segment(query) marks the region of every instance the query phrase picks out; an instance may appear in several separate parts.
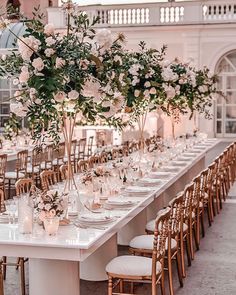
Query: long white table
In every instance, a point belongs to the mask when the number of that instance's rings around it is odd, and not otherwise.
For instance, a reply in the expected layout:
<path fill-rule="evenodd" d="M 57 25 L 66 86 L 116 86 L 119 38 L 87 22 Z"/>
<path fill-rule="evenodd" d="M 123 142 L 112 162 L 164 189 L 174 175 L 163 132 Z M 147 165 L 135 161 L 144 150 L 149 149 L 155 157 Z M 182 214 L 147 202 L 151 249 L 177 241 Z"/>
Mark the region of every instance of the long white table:
<path fill-rule="evenodd" d="M 23 257 L 29 257 L 29 285 L 30 295 L 50 295 L 54 294 L 59 295 L 80 295 L 80 289 L 79 285 L 80 277 L 89 279 L 100 280 L 104 279 L 104 270 L 105 264 L 117 254 L 117 233 L 122 236 L 122 230 L 137 217 L 141 217 L 145 218 L 142 224 L 146 223 L 147 215 L 142 215 L 146 210 L 152 204 L 179 179 L 188 173 L 189 170 L 200 161 L 204 161 L 206 154 L 219 143 L 219 140 L 210 140 L 208 146 L 198 151 L 197 155 L 185 166 L 180 168 L 168 181 L 166 181 L 145 197 L 137 197 L 138 203 L 128 211 L 110 211 L 115 216 L 120 216 L 104 230 L 92 229 L 84 229 L 78 228 L 72 225 L 59 227 L 58 235 L 54 237 L 50 237 L 46 235 L 42 228 L 36 226 L 33 235 L 25 235 L 19 234 L 16 226 L 5 224 L 0 224 L 0 253 L 2 256 Z M 81 264 L 81 275 L 79 266 Z"/>

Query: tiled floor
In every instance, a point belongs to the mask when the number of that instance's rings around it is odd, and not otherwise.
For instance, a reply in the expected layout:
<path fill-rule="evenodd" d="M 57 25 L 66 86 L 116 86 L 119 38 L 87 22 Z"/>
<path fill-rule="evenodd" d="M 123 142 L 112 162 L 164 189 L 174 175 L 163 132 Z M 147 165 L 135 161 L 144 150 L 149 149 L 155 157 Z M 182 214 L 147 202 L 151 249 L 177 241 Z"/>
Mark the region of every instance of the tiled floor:
<path fill-rule="evenodd" d="M 174 278 L 174 287 L 176 295 L 236 295 L 236 228 L 235 224 L 236 208 L 236 183 L 230 193 L 227 202 L 224 204 L 223 209 L 219 215 L 215 217 L 214 222 L 209 229 L 206 222 L 206 237 L 201 240 L 200 251 L 196 252 L 195 259 L 190 268 L 187 268 L 187 277 L 184 282 L 184 287 L 180 289 L 176 276 Z M 107 282 L 91 282 L 81 281 L 81 295 L 107 295 Z M 5 283 L 5 295 L 19 295 L 20 293 L 19 287 L 18 272 L 12 267 L 8 269 L 7 280 Z M 223 150 L 229 143 L 221 143 L 207 159 L 207 163 L 211 162 L 213 158 Z M 142 286 L 137 286 L 136 293 L 143 295 L 151 295 L 150 286 Z M 120 248 L 120 254 L 126 253 L 127 249 L 125 248 Z M 166 280 L 166 294 L 168 294 L 168 286 Z M 58 294 L 50 294 L 54 295 Z"/>

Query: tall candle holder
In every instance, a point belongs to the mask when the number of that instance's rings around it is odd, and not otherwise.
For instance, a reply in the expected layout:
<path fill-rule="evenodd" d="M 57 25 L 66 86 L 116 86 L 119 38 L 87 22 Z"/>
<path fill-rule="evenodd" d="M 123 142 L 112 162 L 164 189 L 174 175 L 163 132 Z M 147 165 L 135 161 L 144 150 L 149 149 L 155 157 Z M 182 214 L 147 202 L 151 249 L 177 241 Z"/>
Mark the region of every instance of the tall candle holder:
<path fill-rule="evenodd" d="M 23 195 L 23 196 L 19 198 L 18 205 L 18 227 L 19 233 L 24 234 L 31 234 L 33 231 L 33 211 L 34 211 L 32 203 L 29 196 L 27 195 Z"/>

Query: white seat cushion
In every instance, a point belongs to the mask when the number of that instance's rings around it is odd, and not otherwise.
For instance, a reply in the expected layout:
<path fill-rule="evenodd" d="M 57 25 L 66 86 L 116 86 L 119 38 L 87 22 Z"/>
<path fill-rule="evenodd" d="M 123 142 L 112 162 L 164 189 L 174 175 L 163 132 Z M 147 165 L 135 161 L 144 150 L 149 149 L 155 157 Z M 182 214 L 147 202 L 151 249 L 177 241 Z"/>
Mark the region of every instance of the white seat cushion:
<path fill-rule="evenodd" d="M 149 258 L 140 256 L 124 255 L 126 256 L 121 256 L 117 257 L 110 261 L 106 267 L 106 272 L 119 275 L 136 276 L 151 276 L 152 274 L 152 258 Z M 161 266 L 160 262 L 157 262 L 156 267 L 157 274 L 161 272 Z"/>
<path fill-rule="evenodd" d="M 64 164 L 63 160 L 62 159 L 56 160 L 58 159 L 54 159 L 52 163 L 54 164 L 52 165 L 60 165 Z"/>
<path fill-rule="evenodd" d="M 40 165 L 40 167 L 42 170 L 46 168 L 46 169 L 51 169 L 52 167 L 51 163 L 50 162 L 44 163 L 46 162 L 42 162 Z M 45 166 L 46 164 L 46 167 Z"/>
<path fill-rule="evenodd" d="M 17 179 L 17 173 L 14 171 L 10 172 L 6 172 L 5 174 L 5 178 L 8 179 Z M 24 178 L 25 176 L 23 173 L 19 172 L 18 174 L 18 178 Z"/>
<path fill-rule="evenodd" d="M 154 219 L 150 221 L 146 224 L 146 230 L 153 232 L 154 232 L 155 228 L 155 219 Z"/>
<path fill-rule="evenodd" d="M 38 173 L 39 171 L 39 169 L 36 165 L 33 169 L 32 165 L 28 165 L 27 168 L 27 172 L 30 173 L 35 172 L 33 173 Z"/>
<path fill-rule="evenodd" d="M 129 245 L 131 248 L 140 249 L 152 250 L 153 248 L 154 235 L 141 235 L 136 237 L 131 240 Z M 171 248 L 172 250 L 176 248 L 177 247 L 177 243 L 175 239 L 171 239 Z M 166 251 L 168 248 L 168 241 L 166 241 Z"/>
<path fill-rule="evenodd" d="M 183 232 L 185 233 L 188 229 L 188 225 L 185 223 L 183 223 Z"/>

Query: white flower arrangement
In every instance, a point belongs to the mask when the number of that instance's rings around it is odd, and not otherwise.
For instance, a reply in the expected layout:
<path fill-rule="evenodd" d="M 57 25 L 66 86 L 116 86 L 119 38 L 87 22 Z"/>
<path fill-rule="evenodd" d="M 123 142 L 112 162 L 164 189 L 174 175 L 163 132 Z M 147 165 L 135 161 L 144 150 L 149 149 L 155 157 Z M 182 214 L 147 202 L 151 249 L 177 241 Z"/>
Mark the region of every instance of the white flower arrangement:
<path fill-rule="evenodd" d="M 58 217 L 62 217 L 65 212 L 67 208 L 67 195 L 63 193 L 57 192 L 59 191 L 50 190 L 50 191 L 39 193 L 35 198 L 35 209 L 38 214 L 39 219 L 42 221 L 46 218 L 51 218 L 56 216 Z"/>

